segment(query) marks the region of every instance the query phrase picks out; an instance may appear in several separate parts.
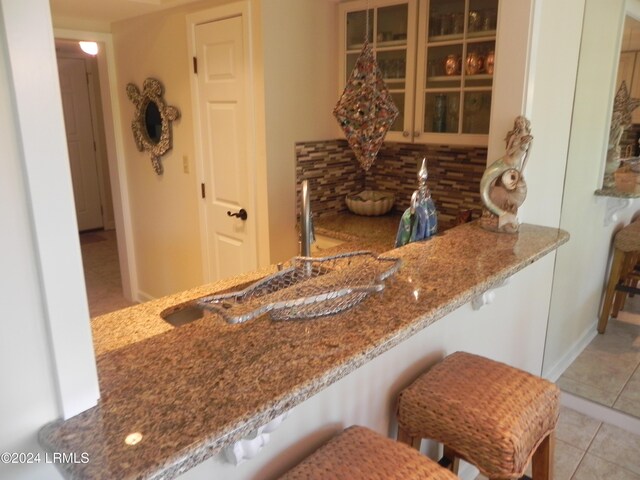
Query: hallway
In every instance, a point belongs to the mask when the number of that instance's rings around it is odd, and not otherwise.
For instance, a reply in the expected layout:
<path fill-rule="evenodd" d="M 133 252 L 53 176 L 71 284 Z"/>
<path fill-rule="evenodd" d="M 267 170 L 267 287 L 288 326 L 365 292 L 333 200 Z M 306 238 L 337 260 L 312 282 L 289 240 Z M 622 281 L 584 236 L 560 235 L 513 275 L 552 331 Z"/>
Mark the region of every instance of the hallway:
<path fill-rule="evenodd" d="M 129 301 L 123 296 L 115 230 L 100 230 L 80 233 L 80 239 L 86 287 L 90 313 L 91 318 L 136 304 Z"/>

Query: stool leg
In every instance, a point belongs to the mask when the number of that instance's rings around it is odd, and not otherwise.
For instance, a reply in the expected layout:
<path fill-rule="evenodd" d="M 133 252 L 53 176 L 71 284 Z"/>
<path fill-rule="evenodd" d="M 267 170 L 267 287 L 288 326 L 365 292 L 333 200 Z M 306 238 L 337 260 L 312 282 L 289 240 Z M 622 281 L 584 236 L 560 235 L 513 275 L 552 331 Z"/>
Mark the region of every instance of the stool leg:
<path fill-rule="evenodd" d="M 553 480 L 554 468 L 554 454 L 555 442 L 554 433 L 552 432 L 546 437 L 538 447 L 535 452 L 532 459 L 532 474 L 533 480 Z"/>
<path fill-rule="evenodd" d="M 636 262 L 635 256 L 631 253 L 625 253 L 619 276 L 620 279 L 617 284 L 621 284 L 628 287 L 632 285 L 633 279 L 628 277 L 633 270 Z M 627 292 L 615 290 L 613 306 L 611 314 L 611 317 L 617 318 L 619 312 L 623 307 L 627 296 Z"/>
<path fill-rule="evenodd" d="M 614 252 L 611 270 L 606 289 L 605 296 L 597 330 L 601 334 L 605 333 L 605 331 L 611 310 L 615 292 L 615 287 L 619 280 L 624 260 L 624 252 L 618 249 L 614 248 Z"/>
<path fill-rule="evenodd" d="M 448 468 L 452 472 L 457 475 L 459 471 L 459 467 L 460 459 L 458 454 L 454 450 L 449 447 L 445 445 L 444 447 L 443 454 L 444 458 L 445 457 L 452 462 L 451 463 Z"/>
<path fill-rule="evenodd" d="M 397 441 L 404 443 L 419 451 L 421 443 L 422 438 L 412 436 L 405 430 L 399 425 L 398 427 Z"/>
<path fill-rule="evenodd" d="M 623 308 L 627 297 L 627 293 L 622 291 L 616 291 L 614 297 L 613 305 L 610 317 L 617 319 L 619 311 Z M 624 286 L 631 286 L 631 281 L 624 282 Z"/>

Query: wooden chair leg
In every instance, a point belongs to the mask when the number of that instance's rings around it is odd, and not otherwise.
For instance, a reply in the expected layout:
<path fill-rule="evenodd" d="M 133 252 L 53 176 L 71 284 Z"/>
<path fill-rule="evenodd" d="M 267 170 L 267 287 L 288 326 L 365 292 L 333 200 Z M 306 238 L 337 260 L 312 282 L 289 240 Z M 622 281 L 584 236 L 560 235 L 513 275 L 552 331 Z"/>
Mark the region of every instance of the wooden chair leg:
<path fill-rule="evenodd" d="M 398 428 L 397 441 L 403 443 L 404 443 L 419 451 L 420 449 L 422 438 L 418 437 L 415 437 L 411 435 L 398 424 Z"/>
<path fill-rule="evenodd" d="M 554 433 L 552 432 L 544 439 L 535 452 L 532 459 L 532 474 L 533 480 L 553 480 L 554 470 L 554 454 L 555 442 Z"/>
<path fill-rule="evenodd" d="M 624 261 L 624 252 L 614 248 L 614 252 L 611 270 L 605 293 L 605 296 L 600 317 L 599 320 L 597 329 L 599 333 L 603 334 L 605 332 L 614 298 L 616 284 L 619 281 L 620 275 Z"/>
<path fill-rule="evenodd" d="M 615 291 L 614 299 L 611 313 L 610 317 L 617 319 L 619 311 L 623 308 L 626 300 L 627 295 L 626 292 L 620 291 Z M 624 282 L 624 286 L 630 286 L 631 281 Z"/>

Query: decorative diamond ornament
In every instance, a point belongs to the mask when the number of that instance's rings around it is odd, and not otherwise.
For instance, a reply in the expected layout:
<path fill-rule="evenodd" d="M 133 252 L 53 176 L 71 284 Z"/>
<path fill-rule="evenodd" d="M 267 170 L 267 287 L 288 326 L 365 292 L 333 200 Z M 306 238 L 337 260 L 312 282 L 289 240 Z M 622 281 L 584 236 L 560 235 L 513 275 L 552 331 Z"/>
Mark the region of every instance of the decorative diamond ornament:
<path fill-rule="evenodd" d="M 640 104 L 640 99 L 631 98 L 625 81 L 623 81 L 620 86 L 615 96 L 613 112 L 621 112 L 620 124 L 625 128 L 632 123 L 632 113 Z"/>
<path fill-rule="evenodd" d="M 362 168 L 367 171 L 373 163 L 386 135 L 399 113 L 384 81 L 375 59 L 372 48 L 369 43 L 365 41 L 362 52 L 357 60 L 344 90 L 333 112 L 345 134 L 347 140 Z"/>

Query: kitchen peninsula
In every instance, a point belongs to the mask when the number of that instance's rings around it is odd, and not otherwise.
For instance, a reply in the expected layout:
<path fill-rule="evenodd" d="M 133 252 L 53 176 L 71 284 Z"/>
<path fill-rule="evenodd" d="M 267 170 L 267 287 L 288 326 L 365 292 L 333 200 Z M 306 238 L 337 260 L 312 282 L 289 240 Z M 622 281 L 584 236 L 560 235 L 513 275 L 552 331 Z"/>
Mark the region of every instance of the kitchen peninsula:
<path fill-rule="evenodd" d="M 500 291 L 515 302 L 552 267 L 552 258 L 541 259 L 570 238 L 563 230 L 524 224 L 517 235 L 494 234 L 471 223 L 450 229 L 434 238 L 385 253 L 402 259 L 403 265 L 384 290 L 344 313 L 311 320 L 274 322 L 266 315 L 239 325 L 227 324 L 220 318 L 209 316 L 175 329 L 160 317 L 161 312 L 176 305 L 266 275 L 262 272 L 204 286 L 98 317 L 92 323 L 102 399 L 97 406 L 70 419 L 47 424 L 40 432 L 40 442 L 49 452 L 87 452 L 90 462 L 59 466 L 68 478 L 174 478 L 187 471 L 185 478 L 258 478 L 272 478 L 285 471 L 338 430 L 352 423 L 364 424 L 388 435 L 395 394 L 425 367 L 446 354 L 442 346 L 485 352 L 505 339 L 508 349 L 542 351 L 540 332 L 544 332 L 547 318 L 534 310 L 515 315 L 516 308 L 491 313 L 491 322 L 479 312 L 458 308 L 512 276 L 511 284 Z M 201 463 L 288 411 L 293 411 L 258 457 L 238 467 L 224 463 L 220 457 Z M 457 337 L 433 348 L 428 338 Z M 478 329 L 492 329 L 485 344 Z M 376 371 L 363 377 L 369 367 Z M 125 441 L 135 434 L 135 442 Z M 498 347 L 494 356 L 502 357 Z"/>

